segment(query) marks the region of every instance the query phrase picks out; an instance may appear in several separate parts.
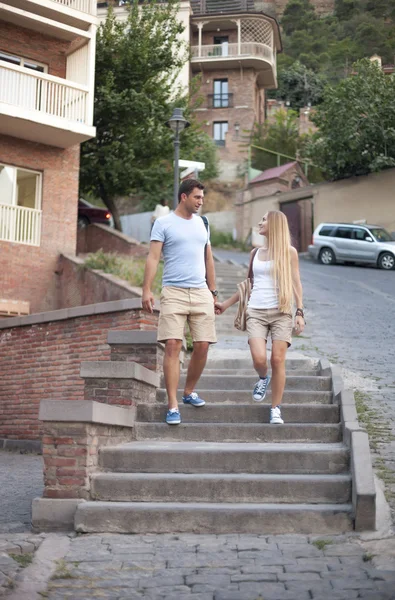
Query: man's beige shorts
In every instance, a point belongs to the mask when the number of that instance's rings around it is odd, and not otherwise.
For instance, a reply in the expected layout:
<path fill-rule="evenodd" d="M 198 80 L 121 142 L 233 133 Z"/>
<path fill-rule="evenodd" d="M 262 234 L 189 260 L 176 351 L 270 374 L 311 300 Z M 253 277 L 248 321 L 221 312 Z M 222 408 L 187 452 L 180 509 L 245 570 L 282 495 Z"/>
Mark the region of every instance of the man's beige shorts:
<path fill-rule="evenodd" d="M 169 339 L 175 339 L 182 340 L 184 336 L 185 323 L 188 322 L 192 338 L 194 342 L 206 342 L 213 343 L 217 342 L 215 327 L 214 303 L 212 294 L 208 288 L 181 288 L 168 286 L 163 288 L 160 299 L 160 311 L 158 329 L 158 341 L 163 342 Z"/>
<path fill-rule="evenodd" d="M 262 338 L 267 341 L 269 330 L 271 335 L 272 340 L 285 341 L 290 346 L 292 341 L 293 319 L 291 314 L 281 312 L 277 309 L 258 309 L 248 308 L 246 320 L 248 339 L 255 338 Z"/>

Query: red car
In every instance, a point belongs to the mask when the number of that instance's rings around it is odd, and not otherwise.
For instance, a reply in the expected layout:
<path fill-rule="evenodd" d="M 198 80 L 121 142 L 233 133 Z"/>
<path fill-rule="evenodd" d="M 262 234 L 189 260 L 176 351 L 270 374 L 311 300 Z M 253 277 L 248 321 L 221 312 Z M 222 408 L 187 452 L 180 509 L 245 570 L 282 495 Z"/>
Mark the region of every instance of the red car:
<path fill-rule="evenodd" d="M 79 199 L 78 206 L 78 227 L 83 228 L 92 223 L 96 223 L 110 225 L 112 224 L 112 216 L 108 209 L 95 206 L 83 199 Z"/>

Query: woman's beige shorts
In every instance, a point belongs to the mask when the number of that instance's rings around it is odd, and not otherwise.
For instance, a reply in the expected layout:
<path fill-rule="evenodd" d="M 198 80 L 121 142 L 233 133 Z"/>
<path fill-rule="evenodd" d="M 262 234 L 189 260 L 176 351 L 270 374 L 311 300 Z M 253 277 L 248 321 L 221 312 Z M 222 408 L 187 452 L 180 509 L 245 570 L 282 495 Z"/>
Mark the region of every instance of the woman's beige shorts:
<path fill-rule="evenodd" d="M 262 338 L 267 341 L 269 330 L 271 335 L 272 340 L 285 341 L 290 347 L 292 340 L 293 319 L 291 314 L 281 312 L 277 309 L 258 309 L 248 308 L 246 320 L 248 339 L 255 338 Z"/>
<path fill-rule="evenodd" d="M 182 340 L 184 336 L 185 323 L 188 322 L 192 338 L 194 342 L 198 342 L 203 341 L 213 343 L 217 342 L 215 327 L 214 303 L 212 294 L 208 288 L 182 288 L 167 286 L 162 289 L 162 293 L 160 299 L 160 311 L 158 329 L 158 341 L 163 342 L 169 339 L 177 339 Z"/>

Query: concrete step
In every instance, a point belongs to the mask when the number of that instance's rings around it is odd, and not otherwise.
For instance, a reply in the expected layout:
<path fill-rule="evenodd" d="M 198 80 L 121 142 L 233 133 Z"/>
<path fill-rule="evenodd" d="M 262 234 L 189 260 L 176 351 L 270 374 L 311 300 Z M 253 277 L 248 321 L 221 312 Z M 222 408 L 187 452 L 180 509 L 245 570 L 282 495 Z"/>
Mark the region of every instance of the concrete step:
<path fill-rule="evenodd" d="M 198 386 L 199 390 L 215 389 L 226 390 L 252 390 L 257 382 L 257 376 L 247 377 L 235 375 L 208 375 L 204 373 L 199 379 Z M 287 375 L 286 380 L 286 389 L 324 391 L 330 391 L 332 388 L 332 381 L 330 377 L 312 376 L 301 376 Z M 183 387 L 185 384 L 186 374 L 181 374 L 179 387 Z"/>
<path fill-rule="evenodd" d="M 182 415 L 183 423 L 195 423 L 199 422 L 218 423 L 268 423 L 270 415 L 270 404 L 250 404 L 228 405 L 221 404 L 207 405 L 199 408 L 181 404 L 180 408 Z M 340 423 L 339 405 L 331 404 L 300 404 L 287 404 L 283 411 L 283 417 L 287 423 Z M 167 410 L 167 406 L 140 404 L 137 408 L 137 422 L 164 422 Z"/>
<path fill-rule="evenodd" d="M 162 440 L 185 441 L 232 442 L 313 442 L 328 443 L 339 442 L 342 436 L 340 424 L 294 424 L 274 425 L 260 423 L 250 424 L 202 423 L 185 423 L 175 426 L 170 426 L 165 423 L 144 423 L 136 422 L 134 430 L 136 440 Z"/>
<path fill-rule="evenodd" d="M 349 469 L 349 450 L 342 444 L 334 444 L 316 443 L 312 444 L 262 443 L 228 443 L 143 441 L 99 448 L 99 464 L 102 469 L 116 472 L 163 473 L 237 473 L 304 474 L 328 474 L 347 473 Z"/>
<path fill-rule="evenodd" d="M 209 354 L 206 366 L 206 369 L 214 370 L 219 369 L 228 369 L 229 371 L 233 371 L 243 369 L 251 369 L 252 363 L 250 356 L 243 358 L 211 358 Z M 286 359 L 285 365 L 287 370 L 307 369 L 306 370 L 312 369 L 317 370 L 318 368 L 318 360 L 314 359 L 299 359 L 290 357 Z M 268 353 L 268 357 L 270 358 L 270 353 Z"/>
<path fill-rule="evenodd" d="M 99 473 L 94 475 L 91 481 L 91 497 L 96 500 L 131 502 L 195 502 L 276 503 L 307 503 L 311 504 L 328 503 L 343 504 L 351 501 L 351 474 L 327 475 L 284 475 L 262 474 L 218 474 L 110 473 Z"/>
<path fill-rule="evenodd" d="M 280 534 L 284 533 L 327 534 L 351 531 L 353 526 L 351 504 L 336 505 L 326 504 L 251 504 L 215 503 L 105 502 L 85 502 L 78 505 L 75 518 L 75 528 L 77 532 L 94 533 L 104 532 L 137 534 L 148 533 L 206 533 L 223 534 L 227 533 Z"/>
<path fill-rule="evenodd" d="M 204 390 L 201 395 L 207 403 L 242 404 L 257 404 L 252 398 L 253 385 L 249 390 Z M 305 404 L 332 404 L 332 392 L 328 391 L 321 391 L 285 390 L 283 400 L 283 405 L 300 403 Z M 167 402 L 167 394 L 165 389 L 159 388 L 157 391 L 157 398 L 158 402 Z M 269 387 L 265 400 L 266 402 L 271 403 L 272 393 Z M 178 397 L 180 401 L 183 394 L 183 388 L 178 388 Z"/>
<path fill-rule="evenodd" d="M 213 376 L 222 375 L 231 375 L 241 377 L 246 377 L 251 378 L 256 381 L 258 380 L 258 376 L 254 369 L 250 368 L 251 369 L 239 369 L 235 370 L 223 369 L 205 369 L 204 372 L 205 375 L 215 375 Z M 291 370 L 288 370 L 288 376 L 308 376 L 310 377 L 315 376 L 319 376 L 319 372 L 315 369 L 304 369 L 302 370 L 295 369 Z M 182 369 L 181 374 L 185 375 L 188 369 Z M 273 374 L 269 368 L 268 374 L 271 376 Z"/>

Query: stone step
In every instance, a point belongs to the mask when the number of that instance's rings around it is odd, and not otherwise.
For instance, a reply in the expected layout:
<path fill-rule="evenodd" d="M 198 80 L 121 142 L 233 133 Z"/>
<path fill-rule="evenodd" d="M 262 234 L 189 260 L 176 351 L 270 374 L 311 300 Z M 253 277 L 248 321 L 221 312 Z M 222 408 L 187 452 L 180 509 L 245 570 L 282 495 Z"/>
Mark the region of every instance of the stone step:
<path fill-rule="evenodd" d="M 249 390 L 205 390 L 201 394 L 207 403 L 244 404 L 257 404 L 252 398 L 253 385 Z M 300 403 L 305 404 L 332 404 L 332 392 L 326 391 L 285 390 L 283 397 L 283 405 Z M 167 394 L 165 389 L 159 388 L 156 395 L 158 402 L 167 402 Z M 269 387 L 265 400 L 267 402 L 271 402 L 272 393 Z M 183 394 L 183 389 L 179 388 L 177 394 L 180 401 Z"/>
<path fill-rule="evenodd" d="M 277 503 L 307 503 L 311 504 L 326 503 L 344 504 L 351 501 L 351 474 L 325 475 L 284 475 L 262 474 L 215 474 L 133 473 L 96 473 L 91 480 L 91 497 L 96 500 L 130 502 L 194 502 Z"/>
<path fill-rule="evenodd" d="M 210 369 L 206 368 L 204 371 L 204 375 L 227 375 L 225 376 L 232 375 L 240 377 L 246 377 L 251 378 L 256 381 L 258 380 L 258 376 L 256 372 L 252 368 L 248 369 L 238 369 L 234 370 L 224 369 Z M 301 369 L 303 370 L 295 369 L 288 370 L 288 376 L 319 376 L 319 372 L 315 369 Z M 185 375 L 188 369 L 182 369 L 181 374 Z M 270 368 L 267 372 L 271 377 L 272 373 Z"/>
<path fill-rule="evenodd" d="M 251 369 L 252 361 L 250 356 L 243 358 L 211 358 L 209 354 L 206 366 L 206 369 L 214 370 L 219 369 L 227 369 L 231 371 L 242 369 Z M 307 369 L 306 370 L 312 369 L 318 370 L 318 361 L 315 359 L 299 359 L 290 357 L 286 359 L 285 365 L 287 370 Z M 268 357 L 270 358 L 270 353 L 268 353 Z M 248 347 L 247 352 L 248 354 Z"/>
<path fill-rule="evenodd" d="M 195 423 L 199 422 L 218 423 L 268 423 L 270 414 L 270 404 L 255 404 L 221 405 L 206 405 L 202 407 L 196 407 L 181 404 L 180 408 L 182 415 L 183 423 Z M 287 423 L 340 423 L 339 405 L 329 404 L 312 404 L 287 404 L 283 411 L 283 417 Z M 137 422 L 164 422 L 167 410 L 167 406 L 140 404 L 137 408 Z"/>
<path fill-rule="evenodd" d="M 342 444 L 315 443 L 311 444 L 251 443 L 227 443 L 146 441 L 144 442 L 134 442 L 113 446 L 101 447 L 99 453 L 99 464 L 102 469 L 116 472 L 171 473 L 218 473 L 327 474 L 345 473 L 349 471 L 349 450 Z"/>
<path fill-rule="evenodd" d="M 199 379 L 198 386 L 199 390 L 213 389 L 228 390 L 252 390 L 257 382 L 256 375 L 252 377 L 243 377 L 236 375 L 208 375 L 204 373 Z M 286 389 L 308 390 L 321 391 L 330 391 L 332 388 L 332 381 L 330 377 L 314 376 L 301 376 L 287 375 L 286 380 Z M 185 385 L 186 374 L 181 374 L 179 386 L 182 387 Z"/>
<path fill-rule="evenodd" d="M 311 442 L 328 443 L 339 442 L 342 436 L 340 424 L 295 424 L 271 425 L 267 423 L 241 424 L 211 423 L 182 423 L 176 426 L 170 426 L 165 423 L 143 423 L 137 422 L 134 428 L 135 440 L 142 440 L 205 441 L 212 442 L 290 442 Z"/>
<path fill-rule="evenodd" d="M 353 527 L 352 508 L 350 504 L 260 504 L 207 503 L 99 502 L 83 502 L 78 505 L 75 517 L 75 531 L 87 533 L 124 533 L 135 534 L 158 533 L 211 533 L 215 534 L 238 533 L 283 534 L 297 533 L 306 534 L 327 534 L 351 531 Z"/>

